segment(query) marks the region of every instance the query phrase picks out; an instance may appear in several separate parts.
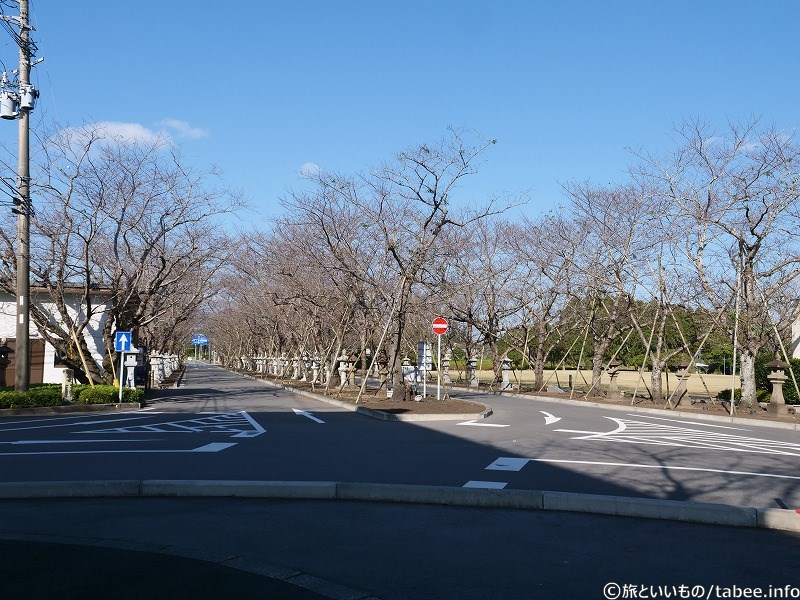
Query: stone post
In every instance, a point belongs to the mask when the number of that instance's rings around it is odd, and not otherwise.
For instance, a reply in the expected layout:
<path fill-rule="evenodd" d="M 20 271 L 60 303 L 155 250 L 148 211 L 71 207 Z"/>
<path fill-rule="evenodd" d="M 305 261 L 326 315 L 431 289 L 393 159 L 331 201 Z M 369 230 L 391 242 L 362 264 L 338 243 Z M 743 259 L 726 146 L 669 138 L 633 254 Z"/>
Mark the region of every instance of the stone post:
<path fill-rule="evenodd" d="M 769 362 L 765 366 L 771 369 L 768 378 L 772 385 L 772 393 L 767 409 L 770 414 L 781 415 L 789 415 L 789 410 L 784 397 L 782 387 L 789 377 L 786 375 L 785 370 L 791 368 L 791 365 L 776 358 L 774 361 Z"/>
<path fill-rule="evenodd" d="M 503 357 L 501 366 L 502 380 L 500 386 L 500 392 L 514 389 L 510 380 L 511 363 L 512 361 L 507 357 Z"/>
<path fill-rule="evenodd" d="M 62 399 L 68 402 L 72 402 L 73 395 L 74 375 L 74 371 L 68 368 L 62 369 Z"/>
<path fill-rule="evenodd" d="M 478 367 L 478 357 L 471 357 L 467 359 L 468 383 L 469 387 L 475 388 L 479 388 Z"/>

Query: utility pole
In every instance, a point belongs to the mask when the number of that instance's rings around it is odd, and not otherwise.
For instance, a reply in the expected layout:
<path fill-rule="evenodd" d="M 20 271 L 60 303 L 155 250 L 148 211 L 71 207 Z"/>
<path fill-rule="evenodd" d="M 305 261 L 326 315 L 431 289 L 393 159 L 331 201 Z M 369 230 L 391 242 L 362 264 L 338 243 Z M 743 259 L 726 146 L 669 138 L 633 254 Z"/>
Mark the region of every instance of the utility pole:
<path fill-rule="evenodd" d="M 27 391 L 30 383 L 29 321 L 30 317 L 30 216 L 31 212 L 30 187 L 30 166 L 29 143 L 30 111 L 21 106 L 19 118 L 18 165 L 18 189 L 20 204 L 18 218 L 17 279 L 16 283 L 17 295 L 16 357 L 15 386 L 16 391 Z M 19 26 L 20 30 L 19 47 L 19 79 L 20 93 L 31 88 L 29 78 L 31 65 L 30 32 L 28 6 L 28 0 L 20 0 Z"/>

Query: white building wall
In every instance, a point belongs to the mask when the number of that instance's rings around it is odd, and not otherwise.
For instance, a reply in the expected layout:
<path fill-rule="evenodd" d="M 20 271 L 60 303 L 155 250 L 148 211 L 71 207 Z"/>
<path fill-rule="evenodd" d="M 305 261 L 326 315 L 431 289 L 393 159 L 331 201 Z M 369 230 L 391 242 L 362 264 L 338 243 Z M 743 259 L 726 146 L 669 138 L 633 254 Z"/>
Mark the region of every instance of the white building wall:
<path fill-rule="evenodd" d="M 102 332 L 107 318 L 106 305 L 100 302 L 100 298 L 93 298 L 95 313 L 83 334 L 92 358 L 99 365 L 102 373 L 102 364 L 105 353 Z M 7 294 L 0 294 L 0 338 L 16 339 L 16 300 Z M 55 367 L 55 348 L 45 341 L 45 349 L 43 383 L 61 383 L 63 367 Z M 79 314 L 83 315 L 78 297 L 67 298 L 67 305 L 70 316 L 74 318 Z M 48 301 L 41 304 L 42 308 L 51 315 L 57 315 L 56 307 L 53 302 Z M 30 335 L 31 339 L 43 339 L 33 323 L 31 326 Z M 33 302 L 37 303 L 37 296 L 33 292 Z"/>
<path fill-rule="evenodd" d="M 800 315 L 795 321 L 792 326 L 792 343 L 791 354 L 793 358 L 800 358 Z"/>

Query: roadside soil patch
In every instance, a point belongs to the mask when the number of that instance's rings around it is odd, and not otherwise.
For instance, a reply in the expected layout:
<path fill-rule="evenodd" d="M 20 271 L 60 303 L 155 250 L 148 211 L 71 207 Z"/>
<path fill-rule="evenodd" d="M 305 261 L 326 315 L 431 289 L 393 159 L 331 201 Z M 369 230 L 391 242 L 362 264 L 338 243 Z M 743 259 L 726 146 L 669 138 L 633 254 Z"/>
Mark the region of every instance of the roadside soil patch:
<path fill-rule="evenodd" d="M 329 398 L 370 409 L 385 412 L 391 414 L 428 414 L 434 415 L 457 414 L 481 414 L 490 408 L 483 404 L 459 399 L 456 391 L 451 395 L 447 394 L 440 400 L 429 397 L 421 401 L 393 401 L 386 397 L 386 388 L 377 389 L 368 386 L 357 405 L 358 388 L 346 388 L 340 391 L 332 389 L 325 395 L 325 385 L 312 385 L 308 382 L 270 377 L 266 377 L 261 374 L 241 371 L 243 374 L 293 388 L 318 394 Z"/>

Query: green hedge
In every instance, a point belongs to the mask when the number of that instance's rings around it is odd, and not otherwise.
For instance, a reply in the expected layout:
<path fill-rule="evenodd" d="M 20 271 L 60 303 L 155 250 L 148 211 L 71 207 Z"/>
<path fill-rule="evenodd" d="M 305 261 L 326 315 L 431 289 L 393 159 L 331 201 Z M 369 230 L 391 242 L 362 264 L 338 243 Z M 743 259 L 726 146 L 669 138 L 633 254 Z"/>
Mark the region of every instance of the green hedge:
<path fill-rule="evenodd" d="M 119 389 L 112 385 L 95 385 L 93 388 L 87 385 L 82 385 L 73 387 L 73 400 L 81 404 L 111 404 L 119 402 Z M 144 393 L 141 389 L 123 388 L 123 402 L 141 402 Z M 81 389 L 76 391 L 76 387 Z"/>
<path fill-rule="evenodd" d="M 31 388 L 27 392 L 7 391 L 0 391 L 0 408 L 27 408 L 47 406 L 59 406 L 62 402 L 61 391 L 60 386 L 41 386 Z"/>
<path fill-rule="evenodd" d="M 27 392 L 17 392 L 10 388 L 0 390 L 0 409 L 9 408 L 27 408 L 57 406 L 63 404 L 60 384 L 39 384 L 30 388 Z M 73 387 L 73 401 L 82 404 L 112 404 L 118 402 L 119 394 L 118 388 L 110 385 L 97 385 L 93 388 L 88 385 L 81 384 Z M 142 402 L 144 391 L 140 389 L 123 388 L 123 402 Z"/>

